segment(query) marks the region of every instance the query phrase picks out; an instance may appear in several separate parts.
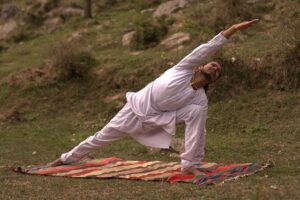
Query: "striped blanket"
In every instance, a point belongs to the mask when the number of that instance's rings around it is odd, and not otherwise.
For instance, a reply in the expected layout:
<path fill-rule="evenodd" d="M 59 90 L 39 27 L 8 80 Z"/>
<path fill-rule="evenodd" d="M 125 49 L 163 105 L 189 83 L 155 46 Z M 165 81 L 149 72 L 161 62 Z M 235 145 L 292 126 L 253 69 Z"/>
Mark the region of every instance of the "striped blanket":
<path fill-rule="evenodd" d="M 140 161 L 122 160 L 121 158 L 113 157 L 109 158 L 99 159 L 94 159 L 70 165 L 64 165 L 55 167 L 39 166 L 19 167 L 15 168 L 15 171 L 28 174 L 54 176 L 81 178 L 113 178 L 130 179 L 152 181 L 156 180 L 167 181 L 172 183 L 179 182 L 192 182 L 198 185 L 202 185 L 212 183 L 220 183 L 236 179 L 239 177 L 248 176 L 271 166 L 273 164 L 269 162 L 263 165 L 260 165 L 252 163 L 243 163 L 237 164 L 221 165 L 217 168 L 211 171 L 206 171 L 196 176 L 192 174 L 182 174 L 180 171 L 180 162 Z M 203 167 L 208 167 L 212 164 L 205 162 Z"/>

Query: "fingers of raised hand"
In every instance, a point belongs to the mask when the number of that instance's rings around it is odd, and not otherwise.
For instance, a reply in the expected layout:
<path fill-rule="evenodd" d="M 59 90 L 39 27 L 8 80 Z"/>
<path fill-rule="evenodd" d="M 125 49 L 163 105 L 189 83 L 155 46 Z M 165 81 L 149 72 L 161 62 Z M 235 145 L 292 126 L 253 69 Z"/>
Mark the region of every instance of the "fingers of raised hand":
<path fill-rule="evenodd" d="M 256 23 L 260 20 L 258 19 L 253 19 L 255 20 L 248 21 L 248 25 L 251 26 L 251 25 Z"/>
<path fill-rule="evenodd" d="M 258 22 L 260 20 L 257 19 L 253 19 L 255 20 L 247 21 L 234 25 L 235 29 L 240 30 L 245 29 Z"/>
<path fill-rule="evenodd" d="M 250 21 L 251 24 L 255 23 L 259 21 L 259 19 L 254 19 Z"/>

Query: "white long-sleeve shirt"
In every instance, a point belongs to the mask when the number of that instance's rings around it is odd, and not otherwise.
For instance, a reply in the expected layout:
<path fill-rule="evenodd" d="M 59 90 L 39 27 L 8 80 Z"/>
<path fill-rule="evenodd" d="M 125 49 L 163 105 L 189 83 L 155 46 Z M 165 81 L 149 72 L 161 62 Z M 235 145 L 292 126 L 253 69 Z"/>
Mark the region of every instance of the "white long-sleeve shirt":
<path fill-rule="evenodd" d="M 212 55 L 229 40 L 220 33 L 208 42 L 199 46 L 184 58 L 177 64 L 163 73 L 163 74 L 138 92 L 128 92 L 126 95 L 127 100 L 132 110 L 143 123 L 150 126 L 161 127 L 164 131 L 157 134 L 163 134 L 167 133 L 171 135 L 174 135 L 176 131 L 176 110 L 181 108 L 190 104 L 196 104 L 204 106 L 207 106 L 207 98 L 203 87 L 195 91 L 191 86 L 190 83 L 193 73 L 194 67 L 207 63 L 211 55 Z M 162 141 L 163 145 L 155 145 L 158 146 L 166 146 L 166 143 Z M 142 135 L 136 137 L 139 137 L 143 140 Z M 150 144 L 145 145 L 154 146 Z M 146 143 L 150 143 L 147 140 Z"/>
<path fill-rule="evenodd" d="M 194 67 L 206 63 L 208 58 L 218 49 L 228 41 L 222 34 L 219 34 L 207 43 L 201 45 L 184 58 L 176 65 L 171 68 L 144 88 L 136 93 L 129 91 L 126 95 L 128 102 L 123 108 L 103 129 L 79 144 L 69 152 L 62 154 L 61 158 L 65 163 L 69 163 L 77 161 L 92 150 L 116 140 L 121 137 L 126 133 L 131 135 L 135 139 L 142 144 L 153 147 L 162 148 L 169 148 L 171 141 L 171 136 L 175 134 L 176 130 L 176 120 L 185 120 L 185 116 L 195 111 L 199 112 L 190 119 L 190 123 L 186 130 L 186 147 L 185 152 L 181 155 L 182 163 L 182 167 L 189 167 L 195 161 L 201 161 L 204 155 L 205 125 L 206 116 L 207 98 L 204 89 L 193 90 L 190 84 Z M 202 110 L 197 110 L 200 106 Z"/>

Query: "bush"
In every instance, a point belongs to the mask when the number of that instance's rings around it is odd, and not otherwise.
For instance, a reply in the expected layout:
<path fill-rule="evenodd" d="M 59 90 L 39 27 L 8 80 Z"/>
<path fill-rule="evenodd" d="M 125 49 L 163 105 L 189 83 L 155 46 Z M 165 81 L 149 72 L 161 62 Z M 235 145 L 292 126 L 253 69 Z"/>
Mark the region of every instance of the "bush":
<path fill-rule="evenodd" d="M 50 49 L 49 54 L 52 67 L 57 78 L 61 80 L 67 80 L 77 78 L 83 78 L 88 77 L 90 71 L 92 67 L 94 67 L 97 63 L 93 56 L 87 51 L 82 48 L 79 44 L 75 43 L 62 42 L 57 44 Z"/>
<path fill-rule="evenodd" d="M 149 15 L 144 15 L 136 20 L 134 24 L 135 28 L 134 28 L 136 32 L 137 32 L 135 49 L 143 49 L 155 46 L 167 33 L 168 31 L 168 23 L 165 19 L 161 18 L 154 18 L 147 16 Z"/>
<path fill-rule="evenodd" d="M 277 53 L 276 51 L 270 58 L 269 67 L 271 69 L 270 73 L 272 77 L 276 84 L 280 86 L 280 89 L 298 88 L 300 84 L 300 69 L 299 65 L 300 61 L 300 25 L 300 21 L 295 19 L 299 19 L 300 15 L 300 11 L 284 8 L 280 13 L 277 19 L 279 28 L 274 33 L 274 40 L 278 45 Z"/>
<path fill-rule="evenodd" d="M 24 17 L 24 20 L 27 24 L 35 26 L 40 26 L 44 22 L 45 18 L 43 14 L 44 14 L 43 12 L 39 11 L 32 10 L 32 11 L 27 12 Z"/>
<path fill-rule="evenodd" d="M 25 13 L 24 20 L 27 23 L 31 25 L 38 26 L 42 25 L 45 19 L 45 14 L 53 9 L 58 6 L 59 2 L 59 0 L 49 0 L 43 3 L 41 2 L 34 3 L 32 6 L 30 6 L 28 11 Z"/>
<path fill-rule="evenodd" d="M 225 0 L 227 1 L 222 0 L 218 0 L 216 4 L 216 17 L 214 20 L 214 24 L 215 28 L 220 29 L 224 29 L 228 24 L 232 24 L 239 21 L 248 20 L 252 18 L 251 11 L 249 8 L 249 6 L 245 0 Z"/>
<path fill-rule="evenodd" d="M 189 14 L 194 21 L 198 24 L 200 28 L 204 27 L 208 27 L 214 31 L 218 31 L 228 27 L 230 25 L 241 21 L 248 20 L 255 18 L 260 18 L 261 16 L 266 14 L 273 10 L 275 6 L 272 2 L 267 3 L 263 1 L 256 2 L 252 4 L 244 0 L 215 0 L 210 3 L 203 4 L 199 3 L 195 3 L 193 10 Z"/>
<path fill-rule="evenodd" d="M 4 44 L 1 44 L 0 42 L 0 52 L 6 51 L 9 47 Z"/>
<path fill-rule="evenodd" d="M 16 43 L 23 42 L 23 41 L 27 41 L 35 37 L 36 35 L 27 29 L 27 27 L 23 26 L 21 27 L 20 27 L 13 31 L 9 36 L 9 41 Z"/>
<path fill-rule="evenodd" d="M 237 57 L 234 61 L 230 58 L 224 55 L 225 54 L 221 52 L 215 56 L 215 60 L 221 64 L 222 68 L 222 73 L 220 79 L 210 86 L 209 90 L 209 98 L 214 101 L 215 100 L 221 100 L 225 98 L 233 96 L 244 91 L 248 89 L 258 88 L 263 86 L 267 84 L 268 79 L 268 75 L 266 72 L 262 71 L 252 68 L 242 59 Z"/>
<path fill-rule="evenodd" d="M 145 9 L 153 7 L 158 5 L 163 2 L 161 1 L 163 0 L 132 0 L 133 2 L 131 3 L 137 4 L 140 9 Z"/>

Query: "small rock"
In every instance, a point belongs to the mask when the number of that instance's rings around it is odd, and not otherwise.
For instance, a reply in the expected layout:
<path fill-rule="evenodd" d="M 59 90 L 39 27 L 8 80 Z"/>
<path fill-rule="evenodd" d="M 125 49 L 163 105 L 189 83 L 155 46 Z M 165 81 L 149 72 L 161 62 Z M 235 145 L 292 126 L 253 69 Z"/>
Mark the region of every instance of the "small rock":
<path fill-rule="evenodd" d="M 261 2 L 263 0 L 247 0 L 246 3 L 251 5 L 254 4 Z"/>
<path fill-rule="evenodd" d="M 38 152 L 34 151 L 33 150 L 32 155 L 36 155 L 37 153 Z"/>
<path fill-rule="evenodd" d="M 97 29 L 98 31 L 102 29 L 103 29 L 103 25 L 99 24 L 101 25 L 97 25 L 96 27 L 96 31 Z"/>
<path fill-rule="evenodd" d="M 152 13 L 157 9 L 153 8 L 147 8 L 149 9 L 145 9 L 141 11 L 142 14 L 147 13 Z"/>
<path fill-rule="evenodd" d="M 168 64 L 166 65 L 170 67 L 175 65 L 175 63 L 171 61 L 167 63 Z"/>
<path fill-rule="evenodd" d="M 84 11 L 82 9 L 76 8 L 65 8 L 67 9 L 63 9 L 62 15 L 67 18 L 74 16 L 83 16 Z"/>
<path fill-rule="evenodd" d="M 283 152 L 280 150 L 279 149 L 278 154 L 281 154 Z"/>
<path fill-rule="evenodd" d="M 234 63 L 236 62 L 236 58 L 235 57 L 231 57 L 231 62 Z"/>
<path fill-rule="evenodd" d="M 273 20 L 272 16 L 269 14 L 265 15 L 261 18 L 265 21 L 268 22 L 272 22 Z"/>
<path fill-rule="evenodd" d="M 51 18 L 47 19 L 44 23 L 45 28 L 48 29 L 49 32 L 52 32 L 58 29 L 64 21 L 63 20 L 61 17 L 54 17 L 56 18 Z"/>
<path fill-rule="evenodd" d="M 130 32 L 129 32 L 123 35 L 122 40 L 122 45 L 126 47 L 130 47 L 135 41 L 137 34 L 137 32 L 136 31 L 132 31 Z"/>
<path fill-rule="evenodd" d="M 8 22 L 2 25 L 0 25 L 0 41 L 2 40 L 6 40 L 10 36 L 10 32 L 11 33 L 17 29 L 18 28 L 18 24 L 17 21 L 13 20 L 9 20 Z"/>
<path fill-rule="evenodd" d="M 5 115 L 1 114 L 0 115 L 0 121 L 6 121 L 7 119 Z"/>
<path fill-rule="evenodd" d="M 133 51 L 135 52 L 131 52 L 130 55 L 139 55 L 144 52 L 142 51 Z"/>
<path fill-rule="evenodd" d="M 165 16 L 169 17 L 174 13 L 185 7 L 188 2 L 187 0 L 172 0 L 161 4 L 155 11 L 153 14 L 154 17 L 160 17 Z"/>
<path fill-rule="evenodd" d="M 114 101 L 119 100 L 123 98 L 124 98 L 125 94 L 122 92 L 117 94 L 116 94 L 112 96 L 107 96 L 104 100 L 104 102 L 108 103 Z"/>
<path fill-rule="evenodd" d="M 161 42 L 160 45 L 161 45 L 168 49 L 172 49 L 176 47 L 180 46 L 190 41 L 191 39 L 190 34 L 182 32 L 178 32 L 180 33 L 176 33 L 170 36 Z"/>
<path fill-rule="evenodd" d="M 96 76 L 103 77 L 107 76 L 107 72 L 104 68 L 100 68 L 102 69 L 97 70 L 94 72 Z"/>
<path fill-rule="evenodd" d="M 67 19 L 74 16 L 83 16 L 84 11 L 82 9 L 78 8 L 65 8 L 59 7 L 57 8 L 52 10 L 45 15 L 46 18 L 50 18 L 61 17 L 65 19 Z"/>
<path fill-rule="evenodd" d="M 73 32 L 71 35 L 71 36 L 68 37 L 67 41 L 69 42 L 80 39 L 82 36 L 81 32 L 79 31 L 75 31 L 77 32 Z"/>
<path fill-rule="evenodd" d="M 254 59 L 255 62 L 260 62 L 261 60 L 261 58 L 257 58 L 259 57 L 255 58 Z"/>
<path fill-rule="evenodd" d="M 276 190 L 279 188 L 275 185 L 271 185 L 270 188 Z"/>
<path fill-rule="evenodd" d="M 20 12 L 20 10 L 16 5 L 12 4 L 7 4 L 3 5 L 1 12 L 0 17 L 3 20 L 7 20 L 13 18 L 19 14 Z"/>
<path fill-rule="evenodd" d="M 185 48 L 183 47 L 185 46 L 181 45 L 171 50 L 174 52 L 179 51 Z"/>
<path fill-rule="evenodd" d="M 171 29 L 171 30 L 175 30 L 175 31 L 182 28 L 184 25 L 182 21 L 183 20 L 178 17 L 177 20 L 175 16 L 174 19 L 176 20 L 175 23 L 172 24 Z"/>

